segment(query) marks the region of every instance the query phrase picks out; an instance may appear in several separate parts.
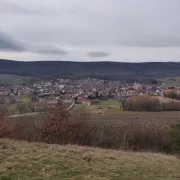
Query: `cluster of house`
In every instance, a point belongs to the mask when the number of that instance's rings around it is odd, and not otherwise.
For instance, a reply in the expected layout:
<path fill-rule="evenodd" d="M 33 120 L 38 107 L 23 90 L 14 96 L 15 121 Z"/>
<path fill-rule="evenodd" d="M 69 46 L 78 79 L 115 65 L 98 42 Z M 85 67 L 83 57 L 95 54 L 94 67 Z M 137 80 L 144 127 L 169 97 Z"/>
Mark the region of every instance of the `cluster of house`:
<path fill-rule="evenodd" d="M 0 87 L 0 95 L 20 96 L 25 95 L 30 95 L 34 98 L 40 101 L 47 100 L 52 103 L 63 102 L 68 106 L 74 102 L 79 103 L 90 104 L 91 99 L 104 99 L 111 98 L 121 100 L 131 96 L 138 95 L 146 95 L 163 96 L 163 91 L 169 88 L 164 85 L 143 85 L 136 82 L 131 84 L 124 83 L 124 85 L 118 81 L 109 81 L 105 80 L 91 79 L 87 78 L 87 79 L 74 80 L 68 79 L 60 79 L 43 81 L 37 82 L 33 84 L 20 85 L 16 85 L 9 87 Z"/>

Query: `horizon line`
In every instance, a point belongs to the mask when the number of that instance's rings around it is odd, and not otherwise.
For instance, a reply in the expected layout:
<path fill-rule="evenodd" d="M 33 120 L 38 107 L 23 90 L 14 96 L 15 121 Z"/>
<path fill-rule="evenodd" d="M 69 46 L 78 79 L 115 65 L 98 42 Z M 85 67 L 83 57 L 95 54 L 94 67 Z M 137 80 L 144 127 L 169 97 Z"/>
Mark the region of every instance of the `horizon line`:
<path fill-rule="evenodd" d="M 82 63 L 87 63 L 85 62 L 90 63 L 103 62 L 118 63 L 133 63 L 131 64 L 136 63 L 180 63 L 180 61 L 143 61 L 139 62 L 135 61 L 130 62 L 122 61 L 111 61 L 107 60 L 95 61 L 84 61 L 68 60 L 25 60 L 27 61 L 23 60 L 18 60 L 4 59 L 0 59 L 0 61 L 6 61 L 21 62 L 67 62 Z"/>

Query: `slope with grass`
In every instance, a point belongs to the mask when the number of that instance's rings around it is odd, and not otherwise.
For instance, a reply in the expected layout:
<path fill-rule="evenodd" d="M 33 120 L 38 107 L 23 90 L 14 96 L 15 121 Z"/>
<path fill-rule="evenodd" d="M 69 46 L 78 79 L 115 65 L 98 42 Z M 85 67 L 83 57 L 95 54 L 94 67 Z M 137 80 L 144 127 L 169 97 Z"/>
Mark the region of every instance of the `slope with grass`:
<path fill-rule="evenodd" d="M 160 78 L 156 80 L 159 82 L 164 83 L 168 86 L 172 86 L 177 87 L 175 86 L 180 86 L 180 76 L 176 76 L 178 77 L 172 77 Z"/>
<path fill-rule="evenodd" d="M 93 179 L 100 180 L 131 180 L 129 179 L 138 180 L 176 180 L 180 179 L 180 159 L 174 156 L 160 154 L 144 153 L 137 153 L 120 151 L 110 150 L 106 150 L 95 148 L 91 148 L 67 145 L 66 146 L 54 145 L 50 145 L 38 143 L 31 143 L 7 140 L 8 139 L 0 139 L 0 178 L 2 180 L 47 180 L 51 179 L 55 180 L 64 179 L 89 180 Z"/>
<path fill-rule="evenodd" d="M 0 74 L 0 84 L 5 84 L 9 85 L 16 84 L 21 84 L 29 82 L 31 78 L 27 76 L 12 75 L 10 74 Z"/>

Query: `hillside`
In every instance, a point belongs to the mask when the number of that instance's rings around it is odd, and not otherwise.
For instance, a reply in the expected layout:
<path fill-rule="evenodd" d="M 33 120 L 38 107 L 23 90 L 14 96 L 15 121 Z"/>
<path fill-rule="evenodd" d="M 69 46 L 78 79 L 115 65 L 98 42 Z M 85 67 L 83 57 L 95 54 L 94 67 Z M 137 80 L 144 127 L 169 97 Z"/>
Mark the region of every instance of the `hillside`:
<path fill-rule="evenodd" d="M 0 74 L 0 84 L 9 84 L 7 85 L 15 84 L 20 84 L 29 82 L 31 78 L 27 76 L 22 76 L 10 74 Z"/>
<path fill-rule="evenodd" d="M 161 78 L 157 79 L 158 81 L 164 83 L 169 86 L 180 86 L 180 76 L 178 77 L 171 77 Z"/>
<path fill-rule="evenodd" d="M 57 61 L 45 61 L 25 62 L 5 60 L 0 60 L 0 74 L 14 74 L 30 76 L 55 76 L 80 78 L 81 77 L 91 77 L 109 79 L 113 79 L 128 80 L 133 81 L 134 79 L 141 80 L 149 80 L 153 78 L 157 78 L 173 76 L 180 76 L 180 63 L 170 62 L 158 62 L 138 63 L 134 63 L 112 62 L 79 62 Z"/>
<path fill-rule="evenodd" d="M 106 150 L 95 148 L 91 148 L 67 145 L 63 146 L 57 145 L 50 145 L 38 143 L 32 143 L 13 141 L 5 139 L 0 139 L 0 179 L 3 180 L 38 180 L 51 179 L 56 180 L 63 179 L 89 180 L 93 179 L 98 180 L 138 180 L 176 180 L 180 179 L 180 161 L 177 157 L 160 154 L 144 153 L 137 153 L 120 151 L 110 150 Z"/>

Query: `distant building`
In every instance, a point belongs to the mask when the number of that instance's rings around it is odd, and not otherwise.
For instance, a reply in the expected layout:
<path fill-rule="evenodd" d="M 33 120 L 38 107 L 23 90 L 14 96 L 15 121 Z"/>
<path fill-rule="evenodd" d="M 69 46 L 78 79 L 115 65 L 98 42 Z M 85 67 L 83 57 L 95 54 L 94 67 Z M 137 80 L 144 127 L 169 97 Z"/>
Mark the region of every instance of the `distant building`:
<path fill-rule="evenodd" d="M 142 85 L 136 82 L 135 82 L 133 86 L 133 89 L 138 90 L 142 89 Z"/>
<path fill-rule="evenodd" d="M 0 88 L 0 95 L 8 95 L 9 91 L 5 88 Z"/>
<path fill-rule="evenodd" d="M 83 104 L 90 105 L 91 103 L 89 100 L 81 97 L 78 98 L 78 103 L 81 104 Z"/>

